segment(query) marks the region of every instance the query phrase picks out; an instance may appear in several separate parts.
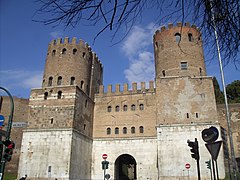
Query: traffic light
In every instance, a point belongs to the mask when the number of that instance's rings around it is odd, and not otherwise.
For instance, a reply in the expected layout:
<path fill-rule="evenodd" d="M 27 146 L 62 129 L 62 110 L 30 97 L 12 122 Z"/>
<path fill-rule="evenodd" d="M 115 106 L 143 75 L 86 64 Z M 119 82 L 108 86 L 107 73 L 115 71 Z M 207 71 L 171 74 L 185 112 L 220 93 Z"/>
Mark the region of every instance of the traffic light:
<path fill-rule="evenodd" d="M 211 164 L 210 160 L 205 162 L 207 166 L 208 169 L 211 169 Z"/>
<path fill-rule="evenodd" d="M 107 161 L 102 161 L 102 169 L 108 169 L 109 162 Z"/>
<path fill-rule="evenodd" d="M 10 161 L 13 153 L 13 149 L 15 148 L 15 143 L 9 140 L 6 140 L 1 142 L 5 145 L 5 148 L 3 156 L 4 160 L 9 161 Z"/>
<path fill-rule="evenodd" d="M 198 142 L 196 138 L 195 137 L 195 141 L 192 141 L 188 140 L 187 142 L 189 147 L 191 147 L 190 151 L 192 152 L 191 156 L 193 156 L 191 157 L 197 160 L 201 159 L 200 158 L 199 156 L 199 152 L 198 148 L 199 150 L 198 143 Z"/>

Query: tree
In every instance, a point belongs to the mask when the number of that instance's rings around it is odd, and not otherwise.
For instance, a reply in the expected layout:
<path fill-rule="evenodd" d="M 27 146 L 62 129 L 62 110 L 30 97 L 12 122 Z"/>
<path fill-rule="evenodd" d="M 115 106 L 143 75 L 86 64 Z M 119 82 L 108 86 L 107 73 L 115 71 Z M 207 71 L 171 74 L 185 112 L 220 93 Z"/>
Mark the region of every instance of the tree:
<path fill-rule="evenodd" d="M 134 24 L 140 21 L 147 11 L 158 12 L 154 19 L 159 19 L 154 22 L 160 25 L 167 22 L 173 22 L 180 21 L 184 24 L 185 21 L 189 21 L 197 25 L 203 33 L 206 45 L 210 45 L 207 49 L 211 50 L 211 54 L 216 54 L 214 43 L 215 43 L 214 30 L 217 30 L 220 49 L 224 58 L 224 64 L 234 63 L 236 67 L 240 66 L 240 62 L 238 58 L 240 46 L 240 38 L 239 34 L 240 30 L 240 1 L 234 0 L 195 0 L 191 1 L 183 0 L 35 0 L 40 3 L 40 7 L 37 11 L 36 16 L 44 15 L 44 18 L 35 20 L 36 21 L 41 22 L 47 25 L 51 24 L 56 25 L 62 24 L 66 27 L 76 27 L 80 22 L 95 25 L 100 25 L 100 29 L 96 35 L 94 40 L 102 33 L 109 30 L 112 34 L 112 38 L 115 38 L 120 29 L 125 31 L 124 37 L 130 31 Z M 46 14 L 48 18 L 44 19 Z"/>
<path fill-rule="evenodd" d="M 223 93 L 220 89 L 219 84 L 216 78 L 217 77 L 213 77 L 213 83 L 214 89 L 215 99 L 217 104 L 223 104 L 224 102 L 224 97 Z"/>
<path fill-rule="evenodd" d="M 236 80 L 234 81 L 230 84 L 226 86 L 227 98 L 228 96 L 229 103 L 240 103 L 240 80 Z"/>

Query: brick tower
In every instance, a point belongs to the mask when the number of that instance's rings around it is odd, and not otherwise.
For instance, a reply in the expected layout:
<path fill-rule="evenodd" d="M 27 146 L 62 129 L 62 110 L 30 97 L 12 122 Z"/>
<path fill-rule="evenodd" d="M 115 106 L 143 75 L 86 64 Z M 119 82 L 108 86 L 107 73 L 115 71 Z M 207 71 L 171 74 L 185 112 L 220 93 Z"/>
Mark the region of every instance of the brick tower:
<path fill-rule="evenodd" d="M 210 155 L 205 147 L 205 143 L 202 139 L 201 134 L 202 130 L 214 126 L 220 131 L 220 127 L 218 121 L 212 77 L 207 76 L 204 61 L 201 34 L 195 25 L 190 26 L 187 22 L 184 26 L 179 22 L 176 27 L 169 23 L 168 28 L 164 27 L 155 33 L 153 42 L 154 42 L 156 76 L 156 99 L 157 125 L 158 153 L 160 158 L 158 158 L 159 170 L 159 179 L 177 179 L 180 175 L 183 179 L 187 177 L 187 173 L 184 165 L 188 163 L 192 164 L 190 173 L 191 179 L 197 179 L 196 172 L 197 172 L 195 159 L 191 158 L 190 149 L 187 145 L 187 140 L 194 140 L 196 137 L 199 143 L 201 171 L 205 173 L 204 179 L 209 179 L 210 175 L 205 166 L 204 161 L 209 159 Z M 224 177 L 223 151 L 220 151 L 218 160 L 219 166 L 219 176 Z M 179 167 L 172 171 L 170 169 L 171 165 L 173 167 Z"/>
<path fill-rule="evenodd" d="M 95 53 L 92 52 L 90 47 L 82 41 L 77 43 L 74 37 L 70 43 L 68 38 L 65 38 L 63 43 L 61 39 L 55 40 L 49 44 L 42 84 L 42 87 L 38 89 L 32 89 L 30 99 L 29 106 L 28 129 L 23 133 L 23 137 L 19 167 L 19 176 L 28 175 L 29 179 L 37 177 L 41 179 L 54 179 L 60 177 L 64 179 L 90 179 L 91 163 L 92 135 L 93 123 L 94 93 L 98 92 L 98 88 L 102 83 L 102 78 L 103 68 Z"/>

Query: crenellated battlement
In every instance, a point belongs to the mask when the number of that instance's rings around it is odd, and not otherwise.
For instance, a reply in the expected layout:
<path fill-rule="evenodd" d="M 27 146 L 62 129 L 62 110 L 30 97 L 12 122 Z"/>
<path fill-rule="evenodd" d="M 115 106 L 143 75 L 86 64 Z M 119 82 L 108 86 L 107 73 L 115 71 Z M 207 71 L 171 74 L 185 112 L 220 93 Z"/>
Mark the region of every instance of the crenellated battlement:
<path fill-rule="evenodd" d="M 73 37 L 70 41 L 69 37 L 64 37 L 66 38 L 59 38 L 51 41 L 49 45 L 55 45 L 66 44 L 64 45 L 70 44 L 75 45 L 73 44 L 79 45 L 85 48 L 88 48 L 90 52 L 91 50 L 91 48 L 88 44 L 88 43 L 81 39 L 79 40 L 78 41 L 76 37 Z"/>
<path fill-rule="evenodd" d="M 189 21 L 188 23 L 187 21 L 183 26 L 182 22 L 178 22 L 175 27 L 172 23 L 169 23 L 167 27 L 165 26 L 163 26 L 159 29 L 161 30 L 157 30 L 154 35 L 154 36 L 159 33 L 169 30 L 170 30 L 176 27 L 183 27 L 181 26 L 191 28 L 196 30 L 199 31 L 198 27 L 197 26 L 193 24 L 194 25 L 190 25 Z"/>
<path fill-rule="evenodd" d="M 120 84 L 116 84 L 115 87 L 115 91 L 113 91 L 113 87 L 112 84 L 111 84 L 107 86 L 107 90 L 108 91 L 104 92 L 104 87 L 102 84 L 99 88 L 99 93 L 95 95 L 100 96 L 106 96 L 111 95 L 109 96 L 115 95 L 132 94 L 142 94 L 151 93 L 155 92 L 154 83 L 154 81 L 149 81 L 149 86 L 148 90 L 146 87 L 146 82 L 141 82 L 139 87 L 136 81 L 132 83 L 132 88 L 129 88 L 129 86 L 126 82 L 121 88 Z"/>

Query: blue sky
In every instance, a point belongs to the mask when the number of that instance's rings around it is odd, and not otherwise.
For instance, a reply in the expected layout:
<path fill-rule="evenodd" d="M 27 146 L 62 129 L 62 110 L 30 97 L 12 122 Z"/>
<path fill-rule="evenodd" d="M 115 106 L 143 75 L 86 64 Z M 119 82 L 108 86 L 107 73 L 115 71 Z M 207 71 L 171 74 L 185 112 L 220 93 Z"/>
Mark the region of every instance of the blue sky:
<path fill-rule="evenodd" d="M 156 29 L 150 15 L 147 17 L 143 17 L 143 20 L 135 25 L 132 30 L 124 40 L 114 46 L 111 42 L 111 37 L 108 32 L 104 33 L 98 37 L 93 45 L 94 38 L 99 29 L 93 26 L 80 25 L 73 29 L 69 28 L 65 29 L 59 26 L 57 27 L 46 26 L 40 23 L 33 22 L 35 10 L 39 7 L 34 1 L 26 0 L 2 0 L 0 3 L 0 85 L 8 89 L 12 95 L 25 98 L 29 97 L 31 88 L 36 88 L 41 87 L 42 78 L 47 50 L 48 44 L 51 40 L 61 37 L 61 38 L 68 37 L 70 38 L 75 37 L 89 43 L 95 53 L 96 52 L 104 67 L 104 85 L 129 83 L 130 86 L 132 82 L 147 82 L 154 79 L 154 57 L 153 52 L 152 37 Z M 235 80 L 240 80 L 240 71 L 237 71 L 233 65 L 228 65 L 224 69 L 226 85 Z M 216 76 L 220 85 L 220 72 L 217 59 L 213 59 L 212 63 L 207 63 L 207 71 L 209 76 Z M 162 25 L 170 23 L 165 21 Z"/>

